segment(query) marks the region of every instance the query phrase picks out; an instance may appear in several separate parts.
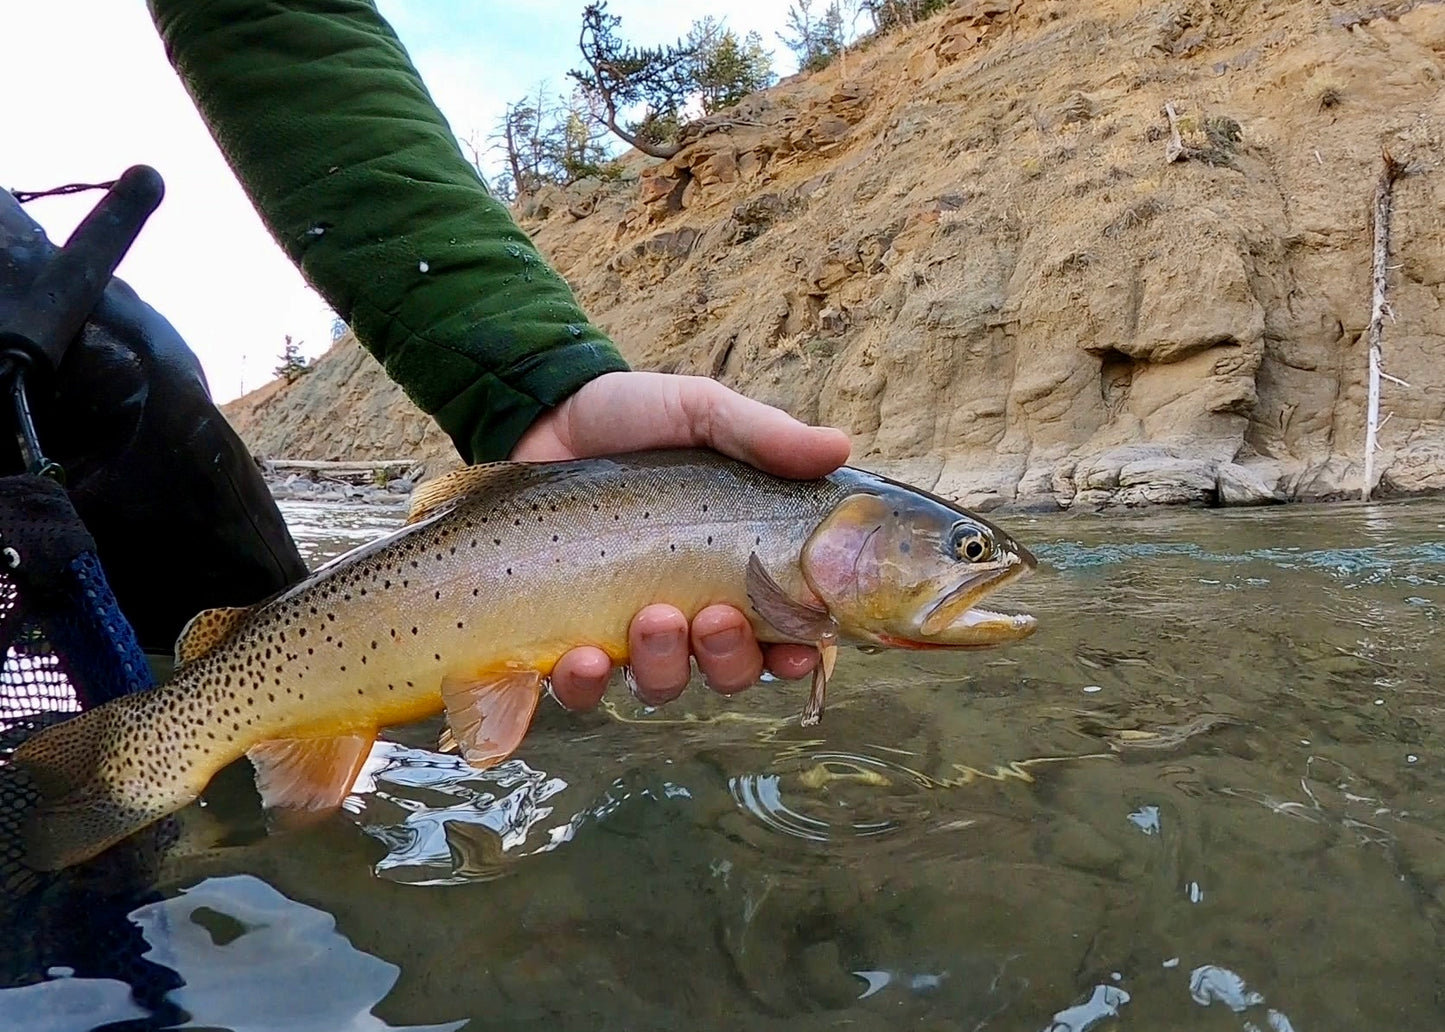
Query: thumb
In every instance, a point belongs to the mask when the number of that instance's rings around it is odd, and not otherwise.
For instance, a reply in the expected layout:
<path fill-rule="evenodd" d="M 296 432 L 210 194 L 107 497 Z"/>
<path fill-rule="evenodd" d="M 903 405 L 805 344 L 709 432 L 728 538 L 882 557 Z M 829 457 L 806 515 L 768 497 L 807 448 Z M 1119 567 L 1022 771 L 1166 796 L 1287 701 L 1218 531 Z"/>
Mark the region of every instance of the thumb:
<path fill-rule="evenodd" d="M 700 443 L 775 475 L 800 479 L 824 476 L 841 466 L 849 458 L 851 443 L 847 434 L 837 428 L 809 426 L 777 408 L 746 397 L 710 379 L 687 377 L 678 389 L 685 394 L 696 394 L 694 398 L 681 397 L 683 411 L 689 413 Z"/>

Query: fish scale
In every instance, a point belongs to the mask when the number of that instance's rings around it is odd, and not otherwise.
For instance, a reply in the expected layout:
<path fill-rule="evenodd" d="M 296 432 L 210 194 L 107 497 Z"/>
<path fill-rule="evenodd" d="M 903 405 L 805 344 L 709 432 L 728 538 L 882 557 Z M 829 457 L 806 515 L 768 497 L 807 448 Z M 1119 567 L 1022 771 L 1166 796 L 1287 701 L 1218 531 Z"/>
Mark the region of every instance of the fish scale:
<path fill-rule="evenodd" d="M 961 524 L 988 538 L 1008 579 L 1032 567 L 1032 558 L 997 528 L 940 499 L 858 470 L 844 469 L 818 481 L 787 481 L 706 452 L 674 451 L 577 462 L 475 466 L 418 489 L 408 527 L 330 562 L 294 587 L 250 609 L 209 611 L 196 617 L 177 644 L 179 666 L 171 681 L 151 691 L 109 703 L 33 738 L 17 755 L 41 788 L 46 818 L 32 837 L 38 862 L 46 867 L 70 863 L 194 799 L 218 771 L 243 755 L 251 756 L 266 805 L 321 810 L 340 803 L 379 728 L 429 717 L 444 708 L 465 757 L 483 766 L 515 750 L 536 705 L 542 682 L 562 654 L 579 645 L 597 646 L 619 664 L 627 661 L 628 626 L 638 610 L 651 603 L 670 603 L 690 618 L 711 604 L 726 603 L 746 612 L 760 641 L 797 641 L 830 647 L 839 639 L 879 642 L 866 611 L 850 624 L 842 610 L 867 602 L 857 580 L 861 555 L 877 553 L 879 528 L 936 538 Z M 905 545 L 878 570 L 885 579 L 916 560 Z M 925 572 L 961 563 L 940 538 Z M 839 598 L 824 602 L 816 585 L 855 578 Z M 878 526 L 838 515 L 861 504 Z M 927 601 L 936 608 L 942 589 L 934 586 Z M 887 604 L 912 607 L 910 595 Z"/>

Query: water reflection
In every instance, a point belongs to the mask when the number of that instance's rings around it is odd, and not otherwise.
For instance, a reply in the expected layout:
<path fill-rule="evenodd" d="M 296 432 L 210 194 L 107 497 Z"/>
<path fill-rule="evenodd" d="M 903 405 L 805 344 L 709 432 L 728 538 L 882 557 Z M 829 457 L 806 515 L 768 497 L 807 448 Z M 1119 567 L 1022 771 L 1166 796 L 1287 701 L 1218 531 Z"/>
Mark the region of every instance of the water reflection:
<path fill-rule="evenodd" d="M 0 1026 L 10 1032 L 79 1032 L 97 1027 L 135 1029 L 186 1027 L 248 1032 L 361 1032 L 456 1032 L 466 1021 L 427 1025 L 392 1025 L 371 1014 L 372 1008 L 387 996 L 401 972 L 396 965 L 359 950 L 337 932 L 332 915 L 290 899 L 255 876 L 235 875 L 207 878 L 169 898 L 137 907 L 128 917 L 144 939 L 146 962 L 177 974 L 179 986 L 166 993 L 167 1011 L 152 1012 L 136 1005 L 130 985 L 119 980 L 75 977 L 69 968 L 50 968 L 44 981 L 0 991 Z"/>
<path fill-rule="evenodd" d="M 191 1015 L 190 1026 L 245 1032 L 377 1032 L 394 1029 L 410 1032 L 452 1032 L 466 1023 L 462 1020 L 440 1025 L 391 1025 L 370 1013 L 397 982 L 399 967 L 355 948 L 336 929 L 332 915 L 289 899 L 255 876 L 238 875 L 207 879 L 170 899 L 144 906 L 131 914 L 151 946 L 151 959 L 181 974 L 185 984 L 170 996 Z"/>
<path fill-rule="evenodd" d="M 388 853 L 373 866 L 377 874 L 395 881 L 427 885 L 489 880 L 502 875 L 518 858 L 551 849 L 571 839 L 586 814 L 566 814 L 554 821 L 551 801 L 568 787 L 565 781 L 534 769 L 516 758 L 485 771 L 474 770 L 458 756 L 378 741 L 345 805 L 367 832 L 385 845 Z"/>
<path fill-rule="evenodd" d="M 1004 519 L 1046 562 L 1040 576 L 1012 587 L 1010 600 L 1041 615 L 1039 635 L 1005 652 L 958 657 L 923 654 L 844 655 L 822 727 L 797 726 L 805 686 L 770 684 L 729 700 L 698 692 L 649 712 L 619 693 L 596 715 L 569 715 L 548 704 L 516 759 L 483 773 L 433 749 L 435 726 L 398 730 L 377 746 L 343 816 L 300 834 L 257 835 L 254 797 L 213 798 L 208 815 L 233 833 L 220 847 L 173 857 L 167 880 L 169 925 L 203 914 L 176 960 L 221 994 L 204 1022 L 251 1020 L 231 1010 L 249 990 L 253 1010 L 279 1014 L 318 940 L 345 957 L 337 969 L 366 992 L 337 989 L 333 1028 L 380 1019 L 431 1027 L 583 1029 L 956 1029 L 1097 1030 L 1123 1026 L 1252 1032 L 1383 1026 L 1413 1032 L 1445 1028 L 1445 964 L 1445 694 L 1433 674 L 1445 661 L 1438 616 L 1445 599 L 1445 504 Z M 232 916 L 282 911 L 255 945 L 294 958 L 285 971 L 215 944 L 236 930 L 204 909 Z M 320 510 L 306 515 L 317 560 L 330 557 L 399 514 L 347 529 Z M 117 1003 L 104 985 L 59 989 L 51 978 L 40 992 L 93 992 L 97 1009 Z M 193 893 L 241 877 L 252 883 L 196 901 Z"/>
<path fill-rule="evenodd" d="M 113 979 L 75 978 L 64 969 L 51 969 L 48 980 L 0 991 L 0 1026 L 15 1032 L 73 1032 L 146 1017 L 150 1014 L 133 1003 L 130 984 Z"/>

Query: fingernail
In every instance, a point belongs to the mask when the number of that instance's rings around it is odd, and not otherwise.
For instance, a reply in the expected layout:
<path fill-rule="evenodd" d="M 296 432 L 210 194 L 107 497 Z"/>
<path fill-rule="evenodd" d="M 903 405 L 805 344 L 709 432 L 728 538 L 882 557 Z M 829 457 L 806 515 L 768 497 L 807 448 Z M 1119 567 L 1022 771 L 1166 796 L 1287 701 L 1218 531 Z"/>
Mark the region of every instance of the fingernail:
<path fill-rule="evenodd" d="M 735 650 L 743 643 L 743 634 L 741 629 L 736 627 L 729 627 L 720 629 L 700 637 L 699 643 L 707 652 L 713 655 L 721 655 Z"/>
<path fill-rule="evenodd" d="M 668 655 L 682 650 L 685 646 L 685 632 L 679 628 L 667 628 L 644 632 L 639 637 L 638 644 L 641 650 L 651 655 L 658 656 Z"/>

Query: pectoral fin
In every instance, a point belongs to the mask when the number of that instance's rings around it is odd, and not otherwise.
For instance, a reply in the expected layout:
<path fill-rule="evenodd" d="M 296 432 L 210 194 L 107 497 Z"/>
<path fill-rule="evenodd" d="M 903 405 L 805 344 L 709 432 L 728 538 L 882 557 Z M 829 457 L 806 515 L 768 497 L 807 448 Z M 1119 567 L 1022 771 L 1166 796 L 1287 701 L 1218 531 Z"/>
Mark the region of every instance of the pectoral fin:
<path fill-rule="evenodd" d="M 307 812 L 328 811 L 338 808 L 351 789 L 375 739 L 373 734 L 357 734 L 349 736 L 329 738 L 272 740 L 255 745 L 246 753 L 256 769 L 256 783 L 264 806 L 269 810 Z"/>
<path fill-rule="evenodd" d="M 448 676 L 442 680 L 441 692 L 450 729 L 461 756 L 472 766 L 485 770 L 507 759 L 519 746 L 527 731 L 542 694 L 543 675 L 535 670 L 511 670 L 482 673 L 467 677 Z"/>
<path fill-rule="evenodd" d="M 746 572 L 746 588 L 751 605 L 766 622 L 783 634 L 804 642 L 817 642 L 828 636 L 836 637 L 837 625 L 825 608 L 797 601 L 787 594 L 763 566 L 756 553 L 751 553 Z"/>
<path fill-rule="evenodd" d="M 824 709 L 827 684 L 835 666 L 837 653 L 838 626 L 825 608 L 801 602 L 789 596 L 765 569 L 754 552 L 748 562 L 746 584 L 749 598 L 753 607 L 762 618 L 784 635 L 814 644 L 820 651 L 821 661 L 814 671 L 810 695 L 801 719 L 802 726 L 812 726 L 820 721 Z"/>
<path fill-rule="evenodd" d="M 800 722 L 806 728 L 820 723 L 824 709 L 827 684 L 835 667 L 837 654 L 837 647 L 835 640 L 828 643 L 819 643 L 820 663 L 814 670 L 810 694 Z"/>

